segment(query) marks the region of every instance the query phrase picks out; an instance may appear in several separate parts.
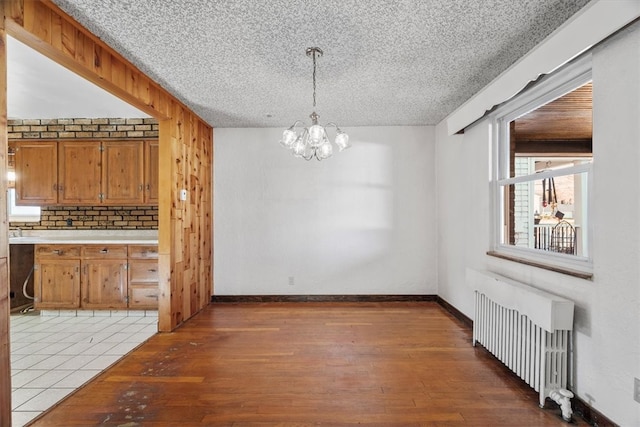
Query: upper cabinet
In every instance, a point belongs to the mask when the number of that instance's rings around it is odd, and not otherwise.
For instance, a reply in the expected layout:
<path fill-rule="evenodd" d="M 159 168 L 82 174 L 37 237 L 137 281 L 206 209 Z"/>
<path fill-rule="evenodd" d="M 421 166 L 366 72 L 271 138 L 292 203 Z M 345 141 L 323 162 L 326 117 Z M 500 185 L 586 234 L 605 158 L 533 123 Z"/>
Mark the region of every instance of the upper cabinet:
<path fill-rule="evenodd" d="M 121 141 L 94 141 L 21 141 L 11 142 L 15 155 L 17 205 L 28 205 L 157 205 L 158 159 L 158 141 L 125 140 Z"/>
<path fill-rule="evenodd" d="M 104 141 L 102 145 L 102 187 L 101 198 L 103 202 L 111 204 L 144 204 L 144 145 L 136 141 L 121 142 L 117 141 Z"/>
<path fill-rule="evenodd" d="M 58 200 L 57 161 L 57 145 L 56 141 L 40 142 L 19 141 L 10 143 L 15 155 L 16 185 L 16 204 L 21 205 L 38 205 L 55 204 Z"/>
<path fill-rule="evenodd" d="M 101 143 L 97 141 L 60 141 L 59 146 L 58 177 L 59 181 L 58 204 L 95 204 L 100 203 L 101 183 Z"/>

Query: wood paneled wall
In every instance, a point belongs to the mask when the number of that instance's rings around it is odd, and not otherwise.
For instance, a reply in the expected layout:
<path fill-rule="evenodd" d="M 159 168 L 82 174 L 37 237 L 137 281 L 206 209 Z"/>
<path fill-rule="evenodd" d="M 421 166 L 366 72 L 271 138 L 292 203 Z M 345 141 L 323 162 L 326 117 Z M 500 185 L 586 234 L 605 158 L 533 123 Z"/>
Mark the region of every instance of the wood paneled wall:
<path fill-rule="evenodd" d="M 0 36 L 0 176 L 6 176 L 7 125 L 6 84 L 6 34 L 10 35 L 152 116 L 160 121 L 159 247 L 160 289 L 159 327 L 161 331 L 171 331 L 206 305 L 212 292 L 212 198 L 213 130 L 210 126 L 169 93 L 48 0 L 2 0 L 0 4 L 5 8 Z M 8 315 L 9 311 L 7 257 L 8 251 L 8 226 L 5 209 L 0 210 L 0 425 L 10 425 L 10 396 Z M 0 180 L 0 206 L 5 201 L 6 180 Z M 189 193 L 186 201 L 179 200 L 179 190 L 185 188 Z"/>
<path fill-rule="evenodd" d="M 9 325 L 10 301 L 9 296 L 10 288 L 8 266 L 8 254 L 9 250 L 8 241 L 9 224 L 6 209 L 0 209 L 0 426 L 11 426 L 11 385 Z M 0 177 L 6 177 L 8 168 L 7 161 L 8 140 L 7 129 L 7 114 L 6 110 L 7 100 L 6 38 L 6 33 L 3 22 L 0 22 Z M 6 206 L 7 184 L 7 179 L 0 179 L 0 206 Z"/>

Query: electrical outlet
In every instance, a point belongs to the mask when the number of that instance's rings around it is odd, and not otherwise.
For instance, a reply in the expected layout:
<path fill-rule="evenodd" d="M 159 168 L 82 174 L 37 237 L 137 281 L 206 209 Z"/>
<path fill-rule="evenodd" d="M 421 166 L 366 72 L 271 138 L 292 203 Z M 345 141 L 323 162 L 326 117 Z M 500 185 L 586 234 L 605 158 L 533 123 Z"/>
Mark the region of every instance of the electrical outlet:
<path fill-rule="evenodd" d="M 640 403 L 640 379 L 636 378 L 634 378 L 634 400 Z"/>
<path fill-rule="evenodd" d="M 289 276 L 288 278 L 288 282 L 289 286 L 294 286 L 295 284 L 294 280 L 294 276 Z"/>

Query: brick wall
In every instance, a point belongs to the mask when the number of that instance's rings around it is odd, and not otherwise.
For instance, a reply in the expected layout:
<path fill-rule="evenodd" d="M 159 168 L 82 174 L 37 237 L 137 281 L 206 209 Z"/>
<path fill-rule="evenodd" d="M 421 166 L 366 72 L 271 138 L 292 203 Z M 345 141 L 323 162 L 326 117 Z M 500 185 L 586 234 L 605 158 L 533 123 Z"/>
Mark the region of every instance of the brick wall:
<path fill-rule="evenodd" d="M 67 206 L 55 206 L 53 207 L 43 207 L 41 213 L 41 221 L 28 223 L 18 222 L 10 222 L 10 229 L 20 228 L 24 230 L 56 230 L 60 229 L 69 230 L 104 229 L 158 229 L 158 209 L 154 206 L 142 206 L 138 207 L 132 206 L 123 207 L 109 206 L 87 206 L 83 207 Z"/>
<path fill-rule="evenodd" d="M 38 119 L 8 120 L 8 136 L 9 140 L 30 139 L 101 139 L 158 138 L 158 121 L 153 118 L 73 118 L 71 119 Z M 51 207 L 42 207 L 40 222 L 10 222 L 10 229 L 56 230 L 93 229 L 158 229 L 158 208 L 154 206 L 128 206 L 124 207 L 106 206 L 53 206 Z"/>
<path fill-rule="evenodd" d="M 530 236 L 533 234 L 529 227 L 533 220 L 533 213 L 531 207 L 530 182 L 515 184 L 515 204 L 514 208 L 515 230 L 516 235 L 515 244 L 517 246 L 530 247 Z M 515 157 L 515 170 L 516 176 L 521 176 L 528 175 L 532 173 L 530 161 L 528 157 Z"/>
<path fill-rule="evenodd" d="M 125 138 L 157 138 L 159 125 L 156 119 L 152 118 L 76 118 L 72 119 L 40 119 L 8 120 L 8 139 L 52 139 L 97 138 L 101 139 L 114 138 L 120 139 Z"/>

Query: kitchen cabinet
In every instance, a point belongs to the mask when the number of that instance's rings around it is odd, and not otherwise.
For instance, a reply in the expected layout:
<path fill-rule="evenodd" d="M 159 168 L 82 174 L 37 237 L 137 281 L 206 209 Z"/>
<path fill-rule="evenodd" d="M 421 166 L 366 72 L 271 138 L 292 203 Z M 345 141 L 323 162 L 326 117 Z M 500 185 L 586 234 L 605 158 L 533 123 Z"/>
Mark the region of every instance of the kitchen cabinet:
<path fill-rule="evenodd" d="M 10 148 L 13 152 L 15 157 L 15 166 L 16 180 L 15 188 L 17 205 L 33 205 L 37 206 L 58 203 L 57 151 L 57 145 L 55 141 L 40 142 L 26 141 L 16 141 L 10 143 Z"/>
<path fill-rule="evenodd" d="M 35 249 L 35 257 L 36 261 L 34 273 L 34 303 L 37 309 L 45 309 L 78 308 L 80 304 L 80 250 L 79 246 L 61 245 L 37 245 Z"/>
<path fill-rule="evenodd" d="M 59 203 L 76 205 L 87 204 L 91 205 L 99 203 L 101 190 L 101 153 L 99 141 L 59 141 L 59 150 L 58 174 L 59 180 Z"/>
<path fill-rule="evenodd" d="M 129 308 L 136 309 L 158 309 L 159 280 L 158 267 L 158 257 L 157 246 L 146 246 L 130 245 L 128 249 L 129 268 L 128 269 L 128 296 Z"/>
<path fill-rule="evenodd" d="M 95 244 L 79 246 L 67 244 L 53 245 L 36 244 L 35 249 L 35 270 L 34 279 L 35 309 L 158 309 L 158 254 L 157 245 Z"/>
<path fill-rule="evenodd" d="M 82 247 L 81 307 L 88 309 L 122 309 L 127 308 L 127 247 L 123 245 L 91 245 Z"/>
<path fill-rule="evenodd" d="M 15 153 L 16 183 L 16 204 L 45 206 L 58 205 L 109 205 L 113 206 L 132 205 L 158 205 L 158 141 L 127 140 L 87 141 L 69 140 L 67 141 L 28 141 L 12 142 L 11 146 Z"/>
<path fill-rule="evenodd" d="M 145 145 L 139 141 L 103 141 L 102 146 L 102 179 L 101 202 L 111 204 L 143 204 L 145 196 L 144 169 L 144 161 Z"/>

